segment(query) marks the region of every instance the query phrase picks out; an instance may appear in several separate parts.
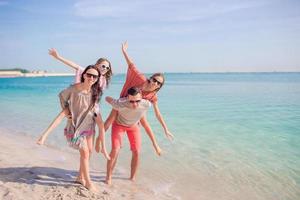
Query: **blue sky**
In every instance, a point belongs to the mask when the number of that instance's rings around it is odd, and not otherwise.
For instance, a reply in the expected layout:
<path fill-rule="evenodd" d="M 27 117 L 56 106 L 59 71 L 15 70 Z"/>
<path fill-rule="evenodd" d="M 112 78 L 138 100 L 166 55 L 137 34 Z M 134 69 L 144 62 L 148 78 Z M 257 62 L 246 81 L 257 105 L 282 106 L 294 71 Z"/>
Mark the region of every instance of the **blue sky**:
<path fill-rule="evenodd" d="M 126 71 L 126 65 L 121 53 L 121 43 L 126 40 L 130 43 L 128 52 L 142 72 L 213 72 L 284 71 L 300 71 L 300 0 L 217 0 L 156 0 L 114 1 L 104 0 L 69 0 L 51 1 L 29 0 L 0 0 L 0 68 L 20 67 L 30 69 L 45 69 L 51 71 L 68 72 L 72 71 L 53 59 L 47 54 L 48 48 L 55 47 L 61 55 L 83 66 L 94 63 L 99 57 L 106 57 L 111 60 L 115 72 L 121 73 Z"/>

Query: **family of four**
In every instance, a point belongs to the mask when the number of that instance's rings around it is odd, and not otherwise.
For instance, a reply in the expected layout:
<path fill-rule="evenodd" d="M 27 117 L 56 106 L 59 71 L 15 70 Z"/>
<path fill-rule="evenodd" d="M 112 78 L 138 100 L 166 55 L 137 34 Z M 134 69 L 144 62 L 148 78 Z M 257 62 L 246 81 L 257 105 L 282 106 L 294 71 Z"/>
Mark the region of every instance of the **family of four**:
<path fill-rule="evenodd" d="M 99 101 L 104 91 L 109 84 L 112 74 L 112 67 L 110 62 L 104 58 L 100 58 L 94 65 L 90 65 L 84 69 L 75 63 L 60 56 L 54 48 L 49 50 L 50 55 L 76 70 L 75 83 L 69 87 L 65 89 L 59 94 L 62 110 L 40 137 L 36 143 L 42 145 L 51 131 L 61 122 L 64 117 L 68 118 L 64 134 L 70 146 L 79 150 L 80 156 L 80 164 L 78 176 L 76 182 L 81 184 L 89 190 L 95 190 L 89 174 L 89 160 L 94 147 L 95 129 L 97 124 L 99 134 L 96 139 L 95 150 L 104 154 L 107 161 L 107 166 L 106 183 L 111 184 L 113 170 L 116 164 L 119 152 L 122 145 L 122 136 L 126 131 L 132 153 L 130 180 L 134 180 L 136 175 L 137 169 L 139 164 L 141 144 L 140 124 L 143 126 L 152 143 L 157 154 L 161 155 L 161 150 L 157 143 L 151 128 L 146 118 L 146 112 L 152 104 L 156 117 L 162 126 L 167 138 L 173 139 L 173 135 L 168 129 L 159 109 L 157 93 L 163 86 L 165 80 L 163 74 L 159 73 L 155 73 L 148 80 L 144 75 L 140 73 L 127 53 L 128 45 L 126 41 L 122 46 L 122 51 L 128 66 L 126 80 L 122 89 L 119 100 L 107 96 L 104 100 L 112 106 L 112 110 L 106 121 L 104 122 L 101 115 L 99 105 Z M 105 132 L 111 125 L 111 153 L 107 153 L 105 142 Z"/>

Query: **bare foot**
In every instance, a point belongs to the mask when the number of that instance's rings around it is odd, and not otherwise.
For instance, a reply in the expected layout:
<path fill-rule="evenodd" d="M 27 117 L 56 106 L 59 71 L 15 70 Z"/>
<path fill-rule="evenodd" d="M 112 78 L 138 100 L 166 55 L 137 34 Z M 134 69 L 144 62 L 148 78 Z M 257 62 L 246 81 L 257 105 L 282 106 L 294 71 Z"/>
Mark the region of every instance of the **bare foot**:
<path fill-rule="evenodd" d="M 130 181 L 135 182 L 136 178 L 135 180 L 135 177 L 131 177 L 130 180 Z"/>
<path fill-rule="evenodd" d="M 95 184 L 89 183 L 91 184 L 86 184 L 85 187 L 86 188 L 91 192 L 95 192 L 94 193 L 98 192 L 98 191 L 94 185 Z"/>
<path fill-rule="evenodd" d="M 105 181 L 105 182 L 107 185 L 111 185 L 111 178 L 107 178 Z"/>
<path fill-rule="evenodd" d="M 44 145 L 45 139 L 42 137 L 40 137 L 37 141 L 36 143 L 39 145 Z"/>
<path fill-rule="evenodd" d="M 155 149 L 158 156 L 161 156 L 162 152 L 161 148 L 158 146 L 156 146 Z"/>
<path fill-rule="evenodd" d="M 77 177 L 75 181 L 74 182 L 74 183 L 81 184 L 81 185 L 85 186 L 85 181 L 82 179 L 78 177 Z"/>

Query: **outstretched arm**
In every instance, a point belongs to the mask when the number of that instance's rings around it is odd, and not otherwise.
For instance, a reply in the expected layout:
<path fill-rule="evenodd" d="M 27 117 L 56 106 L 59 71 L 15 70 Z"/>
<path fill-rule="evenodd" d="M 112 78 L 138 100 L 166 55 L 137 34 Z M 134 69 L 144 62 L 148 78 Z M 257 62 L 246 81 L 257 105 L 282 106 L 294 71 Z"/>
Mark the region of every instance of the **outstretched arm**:
<path fill-rule="evenodd" d="M 107 131 L 110 126 L 115 120 L 117 116 L 118 112 L 116 110 L 112 109 L 104 124 L 105 131 Z"/>
<path fill-rule="evenodd" d="M 161 151 L 162 151 L 158 145 L 152 130 L 147 120 L 145 114 L 141 119 L 140 121 L 142 126 L 143 126 L 152 143 L 154 148 L 155 148 L 156 153 L 160 156 L 161 155 Z"/>
<path fill-rule="evenodd" d="M 122 52 L 128 65 L 128 66 L 133 63 L 133 62 L 130 57 L 129 57 L 127 52 L 128 46 L 127 40 L 126 42 L 122 43 Z"/>
<path fill-rule="evenodd" d="M 170 140 L 172 140 L 174 138 L 173 134 L 169 131 L 165 122 L 160 112 L 157 102 L 154 102 L 153 105 L 156 117 L 162 126 L 164 130 L 166 137 Z"/>
<path fill-rule="evenodd" d="M 103 153 L 103 154 L 107 160 L 110 160 L 110 157 L 108 153 L 107 152 L 105 142 L 105 135 L 104 124 L 101 116 L 99 112 L 95 118 L 96 123 L 99 129 L 99 134 L 96 140 L 95 150 L 99 153 L 99 152 Z"/>
<path fill-rule="evenodd" d="M 119 101 L 121 99 L 113 99 L 112 97 L 108 96 L 106 97 L 105 98 L 106 102 L 110 104 L 111 105 L 113 109 L 118 111 L 123 109 L 124 107 L 124 103 L 123 103 Z"/>
<path fill-rule="evenodd" d="M 66 59 L 59 55 L 56 49 L 52 48 L 50 49 L 49 50 L 49 55 L 53 56 L 56 59 L 60 61 L 74 69 L 77 70 L 83 67 L 81 67 L 81 66 L 71 61 Z"/>

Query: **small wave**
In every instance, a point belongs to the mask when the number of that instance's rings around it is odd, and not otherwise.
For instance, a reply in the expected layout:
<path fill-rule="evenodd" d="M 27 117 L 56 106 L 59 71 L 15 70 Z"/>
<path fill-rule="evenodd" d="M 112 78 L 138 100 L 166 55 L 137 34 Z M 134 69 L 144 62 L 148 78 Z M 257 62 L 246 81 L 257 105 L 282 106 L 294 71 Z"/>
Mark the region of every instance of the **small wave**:
<path fill-rule="evenodd" d="M 163 199 L 170 200 L 168 199 L 177 200 L 181 200 L 181 197 L 178 196 L 171 193 L 171 189 L 174 185 L 176 183 L 158 183 L 160 184 L 156 184 L 155 187 L 151 188 L 152 192 L 159 198 L 157 199 Z"/>

